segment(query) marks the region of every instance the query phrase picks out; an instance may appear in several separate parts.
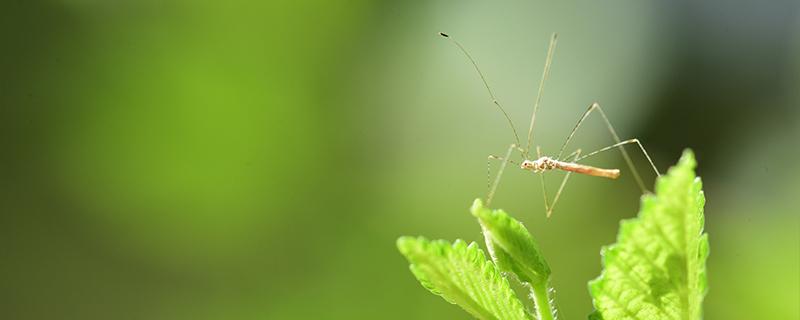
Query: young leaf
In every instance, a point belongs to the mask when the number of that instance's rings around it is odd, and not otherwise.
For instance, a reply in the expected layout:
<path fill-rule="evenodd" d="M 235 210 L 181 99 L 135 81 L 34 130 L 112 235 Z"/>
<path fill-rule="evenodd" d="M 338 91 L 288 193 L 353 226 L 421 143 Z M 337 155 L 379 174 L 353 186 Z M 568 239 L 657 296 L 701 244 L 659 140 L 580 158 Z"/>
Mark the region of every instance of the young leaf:
<path fill-rule="evenodd" d="M 670 169 L 667 175 L 659 178 L 656 184 L 656 195 L 644 195 L 637 219 L 622 221 L 616 244 L 603 248 L 602 252 L 604 269 L 600 277 L 590 282 L 589 288 L 597 314 L 606 320 L 629 319 L 645 319 L 649 320 L 670 319 L 696 320 L 702 317 L 701 303 L 706 292 L 706 261 L 708 254 L 708 237 L 703 231 L 704 220 L 703 211 L 705 200 L 700 179 L 696 177 L 694 170 L 696 162 L 691 151 L 686 150 L 676 166 Z"/>
<path fill-rule="evenodd" d="M 456 240 L 452 245 L 444 240 L 430 241 L 422 237 L 417 238 L 401 237 L 397 242 L 398 249 L 410 261 L 410 269 L 424 287 L 433 293 L 441 296 L 450 303 L 456 304 L 478 319 L 519 319 L 530 320 L 529 316 L 520 300 L 516 297 L 507 280 L 499 271 L 494 264 L 487 260 L 482 250 L 474 242 L 468 245 L 463 240 Z"/>
<path fill-rule="evenodd" d="M 492 210 L 484 207 L 480 199 L 476 199 L 471 208 L 471 212 L 479 221 L 484 230 L 484 234 L 489 252 L 500 269 L 505 272 L 513 272 L 521 281 L 531 283 L 546 282 L 551 272 L 549 266 L 542 255 L 535 240 L 522 223 L 516 220 L 501 210 Z"/>
<path fill-rule="evenodd" d="M 487 247 L 492 258 L 501 271 L 515 274 L 520 281 L 529 285 L 536 308 L 536 315 L 538 320 L 547 320 L 556 318 L 556 308 L 549 282 L 550 270 L 549 266 L 541 253 L 535 240 L 522 223 L 513 218 L 501 210 L 492 210 L 484 207 L 480 199 L 476 199 L 471 208 L 472 214 L 477 217 L 482 227 Z"/>

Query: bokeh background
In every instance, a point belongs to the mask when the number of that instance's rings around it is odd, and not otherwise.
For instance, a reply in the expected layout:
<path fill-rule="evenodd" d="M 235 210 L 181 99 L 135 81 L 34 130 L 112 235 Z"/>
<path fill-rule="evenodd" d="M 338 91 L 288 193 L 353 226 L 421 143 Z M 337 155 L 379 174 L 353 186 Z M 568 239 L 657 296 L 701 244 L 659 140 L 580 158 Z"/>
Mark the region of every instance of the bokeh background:
<path fill-rule="evenodd" d="M 5 0 L 0 3 L 0 319 L 466 319 L 466 313 L 425 291 L 413 278 L 393 242 L 400 234 L 481 241 L 480 229 L 466 208 L 486 191 L 486 155 L 503 152 L 513 138 L 500 113 L 493 109 L 475 72 L 456 48 L 436 35 L 447 30 L 471 51 L 519 128 L 525 131 L 551 31 L 559 31 L 560 40 L 536 130 L 536 144 L 553 155 L 588 104 L 599 101 L 623 138 L 640 137 L 662 171 L 675 162 L 686 146 L 696 151 L 707 197 L 706 220 L 712 251 L 709 263 L 710 290 L 705 305 L 706 319 L 800 319 L 800 148 L 800 4 L 796 1 L 537 1 L 195 1 Z M 625 169 L 619 181 L 574 176 L 552 218 L 545 219 L 538 179 L 520 170 L 508 170 L 494 203 L 522 219 L 537 238 L 552 267 L 563 319 L 583 319 L 592 309 L 585 283 L 600 273 L 599 248 L 614 241 L 619 219 L 635 216 L 640 193 L 618 153 L 610 152 L 587 161 L 592 164 Z M 612 143 L 599 118 L 591 117 L 571 146 L 591 150 Z M 654 179 L 640 154 L 631 152 L 649 186 Z M 560 174 L 548 175 L 553 185 Z"/>

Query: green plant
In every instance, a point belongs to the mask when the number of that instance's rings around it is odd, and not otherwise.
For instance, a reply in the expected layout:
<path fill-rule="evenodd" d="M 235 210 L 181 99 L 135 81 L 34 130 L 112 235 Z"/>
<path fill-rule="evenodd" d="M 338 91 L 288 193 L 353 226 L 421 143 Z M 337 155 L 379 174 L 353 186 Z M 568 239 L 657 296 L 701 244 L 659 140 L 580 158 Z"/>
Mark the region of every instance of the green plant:
<path fill-rule="evenodd" d="M 604 270 L 598 278 L 589 282 L 589 290 L 596 310 L 588 318 L 609 320 L 624 319 L 700 319 L 702 315 L 701 303 L 706 292 L 706 261 L 709 250 L 707 234 L 703 233 L 704 218 L 703 214 L 704 198 L 701 181 L 693 172 L 696 164 L 692 151 L 686 150 L 676 166 L 656 181 L 656 194 L 643 195 L 638 218 L 622 221 L 616 244 L 601 249 Z M 488 261 L 476 243 L 467 244 L 459 239 L 452 243 L 442 240 L 432 241 L 422 237 L 401 237 L 397 242 L 399 250 L 409 260 L 411 271 L 425 288 L 462 308 L 475 317 L 481 319 L 530 319 L 549 320 L 557 318 L 557 311 L 549 280 L 551 271 L 534 238 L 521 223 L 503 211 L 485 208 L 478 198 L 470 209 L 478 220 L 483 230 L 487 248 L 492 260 Z M 517 281 L 530 290 L 535 310 L 527 310 L 511 288 L 510 281 Z"/>

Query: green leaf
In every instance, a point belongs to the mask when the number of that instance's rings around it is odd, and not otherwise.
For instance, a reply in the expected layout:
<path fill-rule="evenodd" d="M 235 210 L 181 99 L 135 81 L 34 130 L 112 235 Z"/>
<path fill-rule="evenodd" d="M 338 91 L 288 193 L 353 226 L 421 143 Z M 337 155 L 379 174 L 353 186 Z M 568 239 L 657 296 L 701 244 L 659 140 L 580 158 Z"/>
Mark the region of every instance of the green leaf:
<path fill-rule="evenodd" d="M 474 242 L 468 245 L 463 240 L 456 240 L 452 245 L 446 241 L 442 240 L 431 241 L 424 238 L 400 237 L 396 243 L 400 251 L 410 262 L 410 269 L 423 286 L 435 294 L 439 295 L 449 302 L 458 305 L 478 319 L 530 319 L 526 310 L 511 288 L 508 281 L 501 273 L 494 264 L 487 260 L 482 250 Z"/>
<path fill-rule="evenodd" d="M 606 320 L 629 319 L 657 320 L 662 319 L 678 319 L 693 320 L 702 318 L 702 301 L 707 289 L 706 280 L 706 262 L 708 254 L 708 237 L 703 231 L 704 220 L 703 211 L 705 200 L 700 179 L 696 177 L 694 170 L 696 162 L 691 151 L 686 150 L 676 166 L 670 169 L 667 175 L 659 178 L 656 184 L 656 195 L 645 195 L 637 218 L 622 221 L 616 244 L 603 248 L 602 253 L 604 270 L 600 276 L 588 284 L 596 311 Z"/>
<path fill-rule="evenodd" d="M 515 274 L 520 281 L 529 285 L 536 308 L 537 319 L 543 320 L 554 319 L 556 315 L 556 308 L 549 281 L 551 270 L 539 249 L 536 241 L 523 224 L 501 210 L 492 210 L 484 207 L 480 199 L 476 199 L 471 208 L 472 214 L 477 217 L 482 227 L 487 247 L 494 261 L 501 271 Z"/>
<path fill-rule="evenodd" d="M 522 223 L 514 219 L 502 210 L 492 210 L 484 207 L 480 199 L 476 199 L 471 208 L 471 212 L 479 221 L 483 229 L 487 247 L 491 256 L 502 271 L 515 273 L 521 281 L 531 283 L 546 282 L 551 272 L 549 266 L 541 253 L 535 240 Z"/>
<path fill-rule="evenodd" d="M 602 316 L 599 312 L 595 310 L 588 316 L 588 320 L 603 320 Z"/>

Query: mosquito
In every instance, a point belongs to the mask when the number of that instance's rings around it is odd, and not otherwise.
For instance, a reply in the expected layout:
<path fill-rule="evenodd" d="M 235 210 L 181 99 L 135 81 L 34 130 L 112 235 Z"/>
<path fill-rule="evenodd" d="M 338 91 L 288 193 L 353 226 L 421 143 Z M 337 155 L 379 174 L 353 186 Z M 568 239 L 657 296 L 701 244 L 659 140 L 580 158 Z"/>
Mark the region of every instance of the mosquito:
<path fill-rule="evenodd" d="M 502 113 L 512 130 L 515 140 L 509 147 L 504 156 L 489 155 L 487 162 L 487 195 L 486 204 L 490 205 L 498 187 L 503 173 L 508 163 L 518 164 L 521 169 L 535 173 L 540 177 L 543 193 L 546 215 L 550 217 L 571 174 L 575 173 L 611 179 L 617 179 L 620 175 L 620 170 L 600 168 L 579 163 L 578 162 L 598 154 L 615 148 L 619 150 L 642 192 L 649 193 L 624 146 L 630 144 L 636 144 L 644 155 L 657 176 L 661 175 L 651 158 L 639 140 L 635 138 L 622 141 L 598 102 L 593 102 L 579 119 L 561 147 L 557 155 L 553 156 L 546 156 L 542 154 L 540 147 L 536 145 L 536 158 L 531 160 L 531 149 L 534 139 L 534 130 L 537 112 L 541 103 L 544 86 L 549 74 L 558 37 L 557 33 L 553 33 L 550 39 L 543 71 L 534 103 L 526 143 L 523 148 L 516 129 L 511 119 L 496 97 L 484 75 L 473 58 L 462 44 L 446 33 L 440 31 L 439 35 L 451 41 L 467 58 L 477 72 L 492 102 Z M 581 125 L 595 110 L 599 113 L 615 143 L 611 145 L 583 155 L 582 150 L 578 149 L 568 155 L 564 155 L 565 150 Z M 566 172 L 552 201 L 550 203 L 543 173 L 553 170 L 561 170 Z M 492 183 L 491 179 L 491 160 L 500 160 L 501 164 Z M 510 159 L 515 150 L 521 155 L 522 161 L 517 163 Z"/>

